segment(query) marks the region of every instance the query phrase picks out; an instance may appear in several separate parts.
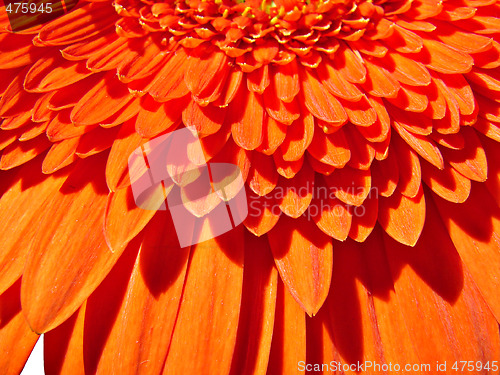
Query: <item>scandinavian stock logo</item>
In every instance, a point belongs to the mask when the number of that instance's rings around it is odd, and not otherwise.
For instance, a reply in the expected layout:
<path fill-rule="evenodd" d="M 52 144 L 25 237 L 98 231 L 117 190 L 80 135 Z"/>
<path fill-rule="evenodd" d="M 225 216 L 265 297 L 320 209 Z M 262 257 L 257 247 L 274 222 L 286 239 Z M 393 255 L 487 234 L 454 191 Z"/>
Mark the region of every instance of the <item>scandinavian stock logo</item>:
<path fill-rule="evenodd" d="M 180 129 L 153 139 L 135 150 L 130 156 L 128 162 L 132 190 L 137 207 L 147 210 L 170 210 L 177 237 L 182 248 L 222 235 L 242 223 L 248 214 L 247 198 L 245 193 L 243 177 L 238 166 L 228 163 L 207 163 L 195 127 Z"/>

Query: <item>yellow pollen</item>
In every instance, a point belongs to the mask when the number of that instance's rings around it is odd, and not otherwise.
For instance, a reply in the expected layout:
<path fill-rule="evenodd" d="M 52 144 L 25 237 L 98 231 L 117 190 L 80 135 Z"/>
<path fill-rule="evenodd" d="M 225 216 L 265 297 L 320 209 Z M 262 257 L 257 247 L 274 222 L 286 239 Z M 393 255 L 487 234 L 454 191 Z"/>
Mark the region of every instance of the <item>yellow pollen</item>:
<path fill-rule="evenodd" d="M 251 7 L 246 7 L 244 11 L 242 12 L 242 16 L 244 16 L 244 17 L 248 15 L 252 9 Z"/>
<path fill-rule="evenodd" d="M 219 5 L 222 4 L 222 0 L 214 0 L 215 4 Z"/>
<path fill-rule="evenodd" d="M 279 19 L 280 18 L 276 16 L 272 18 L 270 22 L 271 25 L 275 25 L 278 21 Z"/>
<path fill-rule="evenodd" d="M 223 18 L 227 18 L 229 14 L 229 9 L 225 9 L 223 13 Z"/>

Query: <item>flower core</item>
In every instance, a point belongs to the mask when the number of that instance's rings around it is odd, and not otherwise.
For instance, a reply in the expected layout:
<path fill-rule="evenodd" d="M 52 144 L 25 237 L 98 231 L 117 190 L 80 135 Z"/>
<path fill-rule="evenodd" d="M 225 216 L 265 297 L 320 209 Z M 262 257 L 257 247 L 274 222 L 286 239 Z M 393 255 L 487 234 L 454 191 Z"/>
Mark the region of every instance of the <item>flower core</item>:
<path fill-rule="evenodd" d="M 305 66 L 317 67 L 325 56 L 332 58 L 339 47 L 339 40 L 356 41 L 363 36 L 376 39 L 384 37 L 392 32 L 392 26 L 387 21 L 380 23 L 384 15 L 384 8 L 369 1 L 313 1 L 309 2 L 288 0 L 282 0 L 270 3 L 254 1 L 237 2 L 225 0 L 207 1 L 198 0 L 161 2 L 156 3 L 124 0 L 118 0 L 115 4 L 115 9 L 122 18 L 117 27 L 119 34 L 131 38 L 142 36 L 152 33 L 160 33 L 163 44 L 170 45 L 178 43 L 189 49 L 211 46 L 218 47 L 230 57 L 235 58 L 245 72 L 249 72 L 267 63 L 287 64 L 298 55 Z M 405 2 L 391 5 L 388 15 L 404 11 Z M 254 64 L 248 62 L 250 57 Z"/>

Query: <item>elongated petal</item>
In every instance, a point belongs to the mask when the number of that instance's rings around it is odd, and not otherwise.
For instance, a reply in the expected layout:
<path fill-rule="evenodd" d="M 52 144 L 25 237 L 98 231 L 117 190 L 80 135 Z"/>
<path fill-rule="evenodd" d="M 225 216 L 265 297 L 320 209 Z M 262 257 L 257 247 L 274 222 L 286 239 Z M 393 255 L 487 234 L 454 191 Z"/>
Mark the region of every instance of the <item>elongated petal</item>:
<path fill-rule="evenodd" d="M 3 224 L 0 228 L 0 235 L 2 239 L 2 250 L 0 257 L 0 266 L 2 270 L 0 281 L 0 293 L 8 288 L 21 276 L 30 243 L 36 233 L 36 229 L 51 196 L 57 192 L 67 177 L 66 172 L 49 176 L 41 176 L 39 163 L 30 163 L 20 169 L 18 176 L 8 191 L 3 194 L 0 200 L 0 214 L 3 218 Z M 35 195 L 38 199 L 32 199 Z"/>
<path fill-rule="evenodd" d="M 221 237 L 204 242 L 195 246 L 192 252 L 189 269 L 187 274 L 181 303 L 170 347 L 164 369 L 164 374 L 199 373 L 206 372 L 210 373 L 229 374 L 236 340 L 238 318 L 240 314 L 240 309 L 243 278 L 243 232 L 237 229 Z M 191 319 L 195 315 L 202 315 L 204 319 Z M 218 276 L 224 274 L 224 279 Z M 219 339 L 224 336 L 224 340 Z"/>
<path fill-rule="evenodd" d="M 396 240 L 408 246 L 414 246 L 421 234 L 425 221 L 425 200 L 422 187 L 415 198 L 410 198 L 398 193 L 394 193 L 391 197 L 385 198 L 380 198 L 379 203 L 379 214 L 378 221 L 387 233 Z"/>
<path fill-rule="evenodd" d="M 110 193 L 107 200 L 104 226 L 103 228 L 106 241 L 111 250 L 120 252 L 148 223 L 155 214 L 155 210 L 148 210 L 138 207 L 134 199 L 131 188 L 127 187 Z"/>
<path fill-rule="evenodd" d="M 19 299 L 21 282 L 19 281 L 0 296 L 0 366 L 5 374 L 19 374 L 23 368 L 39 336 L 31 330 L 24 317 Z"/>
<path fill-rule="evenodd" d="M 131 371 L 147 374 L 157 374 L 161 372 L 171 339 L 178 311 L 184 284 L 190 248 L 180 249 L 169 213 L 164 211 L 157 215 L 145 231 L 139 254 L 133 268 L 124 298 L 121 303 L 116 319 L 111 329 L 110 336 L 102 352 L 98 368 L 98 373 L 121 373 Z M 116 353 L 124 353 L 122 361 L 116 361 Z"/>
<path fill-rule="evenodd" d="M 332 272 L 332 244 L 331 239 L 317 228 L 315 224 L 305 218 L 294 220 L 282 215 L 274 231 L 268 234 L 272 252 L 280 275 L 288 290 L 303 309 L 311 316 L 315 315 L 323 304 L 329 291 Z"/>
<path fill-rule="evenodd" d="M 258 239 L 250 234 L 244 239 L 248 245 L 245 252 L 245 264 L 243 282 L 243 289 L 240 318 L 238 328 L 235 351 L 231 368 L 231 375 L 265 375 L 267 370 L 273 334 L 278 284 L 278 273 L 274 265 L 267 238 Z"/>
<path fill-rule="evenodd" d="M 500 304 L 497 297 L 496 289 L 499 282 L 498 278 L 492 277 L 500 266 L 500 254 L 498 250 L 500 223 L 498 219 L 499 209 L 489 193 L 481 184 L 475 184 L 471 190 L 470 196 L 464 203 L 457 205 L 437 197 L 433 197 L 445 225 L 462 260 L 471 274 L 476 284 L 497 320 L 500 320 Z"/>
<path fill-rule="evenodd" d="M 98 170 L 104 171 L 104 161 L 102 155 L 84 160 L 77 165 L 71 175 L 58 192 L 52 196 L 51 202 L 46 207 L 46 214 L 41 225 L 45 228 L 38 232 L 31 245 L 31 251 L 28 257 L 23 276 L 22 298 L 23 310 L 32 328 L 37 332 L 44 332 L 55 327 L 71 316 L 82 303 L 93 291 L 106 275 L 121 254 L 119 251 L 112 253 L 106 245 L 102 231 L 105 204 L 108 190 L 104 180 L 89 182 L 87 178 Z M 38 251 L 49 247 L 52 251 Z"/>
<path fill-rule="evenodd" d="M 46 374 L 61 375 L 71 371 L 80 374 L 84 374 L 83 351 L 83 342 L 85 311 L 85 302 L 81 308 L 62 324 L 56 328 L 44 334 L 44 369 Z"/>
<path fill-rule="evenodd" d="M 274 326 L 272 346 L 269 360 L 268 373 L 283 374 L 297 374 L 304 373 L 298 369 L 298 363 L 306 360 L 306 317 L 304 312 L 294 299 L 283 283 L 279 281 L 276 305 L 276 314 Z"/>

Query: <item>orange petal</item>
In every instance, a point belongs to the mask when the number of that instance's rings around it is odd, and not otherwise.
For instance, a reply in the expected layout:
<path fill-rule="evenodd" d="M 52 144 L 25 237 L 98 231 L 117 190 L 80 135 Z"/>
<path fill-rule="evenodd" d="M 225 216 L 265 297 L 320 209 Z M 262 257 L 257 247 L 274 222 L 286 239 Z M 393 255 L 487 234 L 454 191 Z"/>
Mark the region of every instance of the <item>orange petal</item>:
<path fill-rule="evenodd" d="M 79 60 L 85 60 L 91 57 L 96 51 L 100 51 L 103 47 L 112 43 L 119 38 L 115 30 L 109 30 L 108 28 L 107 32 L 103 32 L 102 35 L 97 36 L 81 42 L 74 43 L 68 46 L 61 50 L 61 54 L 68 60 L 78 61 Z"/>
<path fill-rule="evenodd" d="M 34 63 L 47 51 L 43 49 L 35 47 L 32 42 L 33 38 L 33 35 L 22 35 L 18 34 L 14 36 L 14 33 L 2 33 L 0 39 L 1 43 L 0 64 L 1 69 L 9 69 L 21 67 Z"/>
<path fill-rule="evenodd" d="M 350 230 L 352 219 L 352 215 L 347 206 L 341 201 L 335 197 L 331 189 L 327 186 L 323 185 L 324 186 L 317 186 L 316 193 L 308 209 L 308 215 L 310 215 L 315 222 L 319 229 L 329 236 L 338 240 L 343 241 L 347 238 Z"/>
<path fill-rule="evenodd" d="M 364 244 L 342 244 L 341 254 L 343 262 L 338 265 L 340 272 L 347 272 L 352 269 L 351 274 L 355 275 L 360 305 L 360 318 L 362 322 L 362 329 L 368 337 L 363 339 L 363 343 L 366 348 L 364 357 L 369 360 L 379 357 L 377 351 L 383 352 L 383 357 L 379 362 L 394 363 L 420 363 L 416 353 L 415 345 L 405 323 L 405 314 L 411 313 L 402 310 L 398 297 L 394 291 L 393 280 L 385 252 L 381 229 L 377 228 Z M 405 351 L 398 350 L 394 344 L 395 340 L 405 346 Z M 378 349 L 373 352 L 372 346 Z M 342 300 L 336 306 L 341 306 Z M 345 331 L 349 332 L 347 326 Z M 367 358 L 368 354 L 372 358 Z"/>
<path fill-rule="evenodd" d="M 298 364 L 306 360 L 306 318 L 304 312 L 281 281 L 278 281 L 278 287 L 276 305 L 276 314 L 274 323 L 273 336 L 267 374 L 299 374 Z"/>
<path fill-rule="evenodd" d="M 363 170 L 369 170 L 371 163 L 377 155 L 377 146 L 385 147 L 384 142 L 388 143 L 389 139 L 387 139 L 381 143 L 373 143 L 367 142 L 358 129 L 362 127 L 347 126 L 344 131 L 345 133 L 346 139 L 351 151 L 351 156 L 347 165 L 353 168 Z"/>
<path fill-rule="evenodd" d="M 466 53 L 474 53 L 486 51 L 492 47 L 492 39 L 484 36 L 478 35 L 474 33 L 466 32 L 459 28 L 454 26 L 452 22 L 445 22 L 435 21 L 434 23 L 437 28 L 437 32 L 435 33 L 435 37 L 447 45 Z"/>
<path fill-rule="evenodd" d="M 31 111 L 34 107 L 39 96 L 39 95 L 26 92 L 24 89 L 23 84 L 24 78 L 27 72 L 27 68 L 21 71 L 10 83 L 0 99 L 0 116 L 5 117 L 11 117 Z"/>
<path fill-rule="evenodd" d="M 381 161 L 374 162 L 371 168 L 372 184 L 378 191 L 381 196 L 388 197 L 392 195 L 398 184 L 399 180 L 399 173 L 398 158 L 399 156 L 394 149 L 390 149 L 387 158 Z"/>
<path fill-rule="evenodd" d="M 487 179 L 488 166 L 485 152 L 475 130 L 469 127 L 464 127 L 462 133 L 466 139 L 465 146 L 462 150 L 456 150 L 444 149 L 442 150 L 447 160 L 453 168 L 469 179 L 476 181 L 483 182 Z"/>
<path fill-rule="evenodd" d="M 135 149 L 148 141 L 147 139 L 143 138 L 135 131 L 134 122 L 132 119 L 122 125 L 114 142 L 108 157 L 106 168 L 106 180 L 109 190 L 114 191 L 130 185 L 130 179 L 128 169 L 128 160 L 130 156 Z"/>
<path fill-rule="evenodd" d="M 277 121 L 273 118 L 269 116 L 265 112 L 262 127 L 262 143 L 255 149 L 267 155 L 272 155 L 276 149 L 280 146 L 285 138 L 286 134 L 287 126 Z"/>
<path fill-rule="evenodd" d="M 391 197 L 385 198 L 380 198 L 379 203 L 378 220 L 384 230 L 393 238 L 397 241 L 409 246 L 414 246 L 420 237 L 425 221 L 425 214 L 426 208 L 423 190 L 422 187 L 414 198 L 409 198 L 401 194 L 397 190 Z"/>
<path fill-rule="evenodd" d="M 0 351 L 2 354 L 0 357 L 0 366 L 5 374 L 20 374 L 39 336 L 31 330 L 27 323 L 22 311 L 19 299 L 20 291 L 20 280 L 0 296 Z"/>
<path fill-rule="evenodd" d="M 325 175 L 329 175 L 336 169 L 335 167 L 328 164 L 323 163 L 312 157 L 310 153 L 306 153 L 306 158 L 308 162 L 314 171 L 321 174 Z"/>
<path fill-rule="evenodd" d="M 248 178 L 248 185 L 258 196 L 264 196 L 272 191 L 276 185 L 278 180 L 278 174 L 272 158 L 258 152 L 254 152 L 252 156 L 252 162 Z"/>
<path fill-rule="evenodd" d="M 338 51 L 333 62 L 335 69 L 341 73 L 346 80 L 352 83 L 364 83 L 366 79 L 367 70 L 361 59 L 348 47 L 342 46 Z"/>
<path fill-rule="evenodd" d="M 242 81 L 243 77 L 243 72 L 239 70 L 235 70 L 233 69 L 228 75 L 225 86 L 222 91 L 221 96 L 213 104 L 221 107 L 225 107 L 233 100 L 237 93 Z"/>
<path fill-rule="evenodd" d="M 458 203 L 463 203 L 469 196 L 471 185 L 471 181 L 459 173 L 453 168 L 449 166 L 445 167 L 442 171 L 429 164 L 424 162 L 422 165 L 422 178 L 426 185 L 430 187 L 434 192 L 443 198 L 451 202 Z"/>
<path fill-rule="evenodd" d="M 288 290 L 304 311 L 311 316 L 315 315 L 323 304 L 329 291 L 332 272 L 333 250 L 331 239 L 317 228 L 315 224 L 306 218 L 294 219 L 282 216 L 277 225 L 268 235 L 270 244 L 279 273 Z"/>
<path fill-rule="evenodd" d="M 18 142 L 11 144 L 4 149 L 0 160 L 0 169 L 5 170 L 11 169 L 19 166 L 33 159 L 37 156 L 41 154 L 53 144 L 43 135 L 39 136 L 26 142 Z"/>
<path fill-rule="evenodd" d="M 157 73 L 152 80 L 144 90 L 150 94 L 155 99 L 161 102 L 181 97 L 189 93 L 189 90 L 184 82 L 184 76 L 186 67 L 185 63 L 186 63 L 187 56 L 183 49 L 181 48 L 173 52 L 171 57 Z"/>
<path fill-rule="evenodd" d="M 144 137 L 151 138 L 165 131 L 172 129 L 177 126 L 181 118 L 181 115 L 185 109 L 190 99 L 188 96 L 171 100 L 165 103 L 156 102 L 151 96 L 147 96 L 142 104 L 142 108 L 139 112 L 135 126 L 136 129 L 139 134 Z"/>
<path fill-rule="evenodd" d="M 347 120 L 347 114 L 340 103 L 323 85 L 316 77 L 313 73 L 307 70 L 303 70 L 302 80 L 305 106 L 315 117 L 324 121 L 335 124 L 336 126 L 344 124 Z"/>
<path fill-rule="evenodd" d="M 271 70 L 274 84 L 278 98 L 285 102 L 289 102 L 293 100 L 300 90 L 298 74 L 298 69 L 296 60 L 292 60 L 291 62 L 285 65 L 281 65 L 275 69 Z"/>
<path fill-rule="evenodd" d="M 396 97 L 397 94 L 400 87 L 399 83 L 393 76 L 393 75 L 384 68 L 375 64 L 368 60 L 365 60 L 365 64 L 367 68 L 367 79 L 363 86 L 367 92 L 376 97 Z"/>
<path fill-rule="evenodd" d="M 377 119 L 377 114 L 368 101 L 365 96 L 360 100 L 356 102 L 342 101 L 343 106 L 346 111 L 350 121 L 353 124 L 359 126 L 367 127 L 373 124 Z"/>
<path fill-rule="evenodd" d="M 392 73 L 394 77 L 400 82 L 408 85 L 417 86 L 424 86 L 428 85 L 431 81 L 431 77 L 428 71 L 425 66 L 418 62 L 397 53 L 391 53 L 390 51 L 389 56 L 390 60 L 394 66 L 394 71 L 392 72 L 392 69 L 389 69 Z"/>
<path fill-rule="evenodd" d="M 308 150 L 313 157 L 322 162 L 336 167 L 337 168 L 341 168 L 345 166 L 351 157 L 351 153 L 346 138 L 342 129 L 332 134 L 326 134 L 318 128 L 314 133 L 314 137 Z"/>
<path fill-rule="evenodd" d="M 275 313 L 278 284 L 278 274 L 275 267 L 268 242 L 266 238 L 259 239 L 248 233 L 245 240 L 252 251 L 245 251 L 242 303 L 235 350 L 230 375 L 266 374 L 273 335 Z"/>
<path fill-rule="evenodd" d="M 67 173 L 61 173 L 49 176 L 43 176 L 40 172 L 40 163 L 30 163 L 20 168 L 18 176 L 11 184 L 7 185 L 8 189 L 6 192 L 2 191 L 2 197 L 0 201 L 0 214 L 3 218 L 4 223 L 0 229 L 0 235 L 2 239 L 2 250 L 0 258 L 0 266 L 2 270 L 0 278 L 0 294 L 8 288 L 21 276 L 29 245 L 35 234 L 34 228 L 37 228 L 39 219 L 45 208 L 48 199 L 57 191 L 67 177 Z M 4 182 L 8 181 L 6 176 L 1 177 Z M 33 200 L 33 195 L 40 198 Z"/>
<path fill-rule="evenodd" d="M 277 197 L 276 197 L 279 202 L 280 209 L 288 216 L 296 218 L 302 215 L 308 207 L 312 199 L 314 188 L 314 181 L 315 173 L 306 162 L 297 174 L 292 179 L 280 178 L 278 188 L 276 191 Z"/>
<path fill-rule="evenodd" d="M 303 165 L 304 161 L 304 157 L 302 157 L 296 161 L 285 161 L 279 148 L 273 155 L 273 159 L 275 163 L 278 173 L 282 176 L 288 179 L 292 178 L 299 172 Z"/>
<path fill-rule="evenodd" d="M 77 155 L 75 154 L 79 141 L 79 137 L 67 139 L 53 145 L 48 152 L 45 157 L 42 166 L 42 172 L 48 174 L 53 173 L 62 168 L 72 163 L 78 159 Z"/>
<path fill-rule="evenodd" d="M 194 99 L 198 99 L 203 102 L 205 99 L 207 102 L 215 100 L 217 95 L 213 95 L 216 90 L 220 91 L 220 86 L 224 84 L 229 71 L 227 56 L 224 52 L 219 51 L 213 53 L 208 56 L 201 58 L 190 56 L 187 61 L 186 73 L 184 76 L 184 80 L 186 85 L 191 92 Z"/>
<path fill-rule="evenodd" d="M 64 374 L 68 372 L 73 372 L 77 369 L 83 371 L 84 367 L 83 358 L 83 343 L 85 312 L 85 302 L 80 309 L 71 317 L 58 327 L 44 334 L 44 368 L 47 374 Z"/>
<path fill-rule="evenodd" d="M 245 227 L 256 236 L 261 236 L 271 230 L 276 224 L 282 212 L 276 199 L 272 195 L 261 197 L 255 194 L 251 191 L 247 191 L 248 210 L 248 214 L 244 222 Z"/>
<path fill-rule="evenodd" d="M 202 137 L 213 134 L 220 130 L 225 118 L 226 111 L 211 104 L 204 107 L 202 107 L 193 100 L 192 100 L 183 111 L 182 114 L 182 121 L 186 127 L 194 126 L 198 132 L 200 137 Z"/>
<path fill-rule="evenodd" d="M 403 108 L 407 105 L 412 105 L 408 101 L 404 101 L 404 99 L 408 98 L 405 94 L 403 102 L 397 103 L 393 100 L 388 100 L 392 103 L 396 105 L 395 107 L 387 102 L 387 109 L 390 114 L 392 119 L 401 127 L 402 127 L 412 134 L 425 135 L 431 134 L 433 124 L 432 120 L 419 113 L 413 113 L 409 116 L 408 112 L 409 108 Z M 424 101 L 425 106 L 419 107 L 423 111 L 427 106 L 427 100 Z M 401 88 L 400 93 L 405 89 Z"/>
<path fill-rule="evenodd" d="M 47 111 L 50 116 L 51 110 L 70 108 L 74 107 L 88 91 L 89 91 L 103 79 L 105 73 L 98 73 L 67 86 L 51 93 L 47 93 L 43 96 L 49 95 L 48 106 L 45 102 L 45 111 L 43 107 L 41 107 L 44 103 L 37 102 L 37 106 L 40 106 L 37 114 L 32 117 L 36 120 L 37 117 L 45 118 L 42 116 L 48 116 L 43 112 Z"/>
<path fill-rule="evenodd" d="M 141 208 L 136 203 L 131 188 L 127 187 L 110 193 L 107 200 L 104 225 L 104 234 L 108 245 L 111 250 L 121 252 L 134 237 L 147 225 L 154 215 L 156 211 Z"/>
<path fill-rule="evenodd" d="M 489 311 L 474 283 L 467 270 L 468 266 L 464 268 L 458 255 L 445 230 L 433 205 L 429 205 L 428 216 L 422 237 L 415 249 L 409 249 L 385 236 L 385 246 L 394 281 L 394 286 L 398 300 L 417 354 L 422 363 L 435 363 L 435 361 L 459 361 L 463 354 L 475 359 L 489 360 L 499 355 L 498 329 L 495 320 Z M 487 274 L 483 267 L 482 274 Z M 431 256 L 434 262 L 428 261 Z"/>
<path fill-rule="evenodd" d="M 84 372 L 95 374 L 99 365 L 103 365 L 105 361 L 101 362 L 101 358 L 112 328 L 117 319 L 120 308 L 126 297 L 127 287 L 131 277 L 132 272 L 137 261 L 139 248 L 140 248 L 142 237 L 137 237 L 127 248 L 121 255 L 114 266 L 106 277 L 89 297 L 85 304 L 85 315 L 84 324 L 83 347 Z M 105 335 L 101 334 L 104 332 L 108 333 Z"/>
<path fill-rule="evenodd" d="M 449 74 L 468 73 L 471 69 L 473 64 L 473 60 L 470 55 L 456 50 L 449 47 L 443 43 L 434 40 L 424 39 L 423 38 L 424 48 L 420 53 L 421 59 L 420 61 L 425 64 L 428 68 L 441 73 Z"/>
<path fill-rule="evenodd" d="M 352 219 L 351 227 L 348 236 L 358 242 L 363 242 L 371 233 L 374 227 L 377 222 L 379 197 L 376 190 L 372 189 L 361 206 L 353 207 L 351 211 Z"/>
<path fill-rule="evenodd" d="M 449 75 L 445 75 L 441 74 L 440 77 L 442 81 L 444 86 L 446 86 L 450 93 L 456 101 L 458 105 L 461 115 L 470 115 L 474 112 L 476 104 L 474 99 L 474 95 L 470 86 L 466 79 L 460 74 Z"/>
<path fill-rule="evenodd" d="M 162 370 L 174 329 L 182 295 L 190 250 L 189 248 L 180 249 L 173 225 L 170 213 L 163 211 L 156 216 L 145 231 L 139 255 L 134 265 L 126 291 L 101 354 L 97 373 L 121 373 L 132 371 L 147 374 L 158 374 Z M 116 362 L 116 353 L 123 353 L 123 359 Z"/>
<path fill-rule="evenodd" d="M 70 110 L 62 110 L 49 122 L 46 133 L 48 138 L 52 142 L 56 142 L 80 136 L 91 130 L 96 128 L 96 125 L 80 126 L 76 126 L 72 122 L 70 118 Z"/>
<path fill-rule="evenodd" d="M 61 56 L 55 55 L 48 58 L 38 60 L 30 69 L 25 77 L 24 86 L 25 90 L 32 92 L 46 92 L 58 89 L 72 84 L 87 77 L 93 73 L 87 69 L 84 62 L 72 62 L 65 59 Z"/>
<path fill-rule="evenodd" d="M 51 22 L 43 27 L 39 34 L 40 39 L 50 45 L 62 45 L 87 39 L 114 25 L 114 21 L 119 17 L 114 10 L 99 3 L 93 3 L 88 7 L 77 9 Z"/>
<path fill-rule="evenodd" d="M 102 231 L 105 204 L 108 192 L 104 179 L 95 179 L 103 172 L 105 161 L 103 156 L 99 155 L 89 159 L 85 159 L 75 166 L 74 170 L 59 191 L 53 195 L 45 210 L 46 214 L 41 225 L 43 229 L 37 233 L 31 245 L 31 251 L 25 266 L 21 296 L 24 312 L 32 328 L 37 332 L 43 332 L 55 327 L 72 315 L 103 279 L 121 254 L 120 252 L 111 253 L 106 245 Z M 51 251 L 38 251 L 49 247 Z M 88 176 L 94 176 L 90 182 Z"/>
<path fill-rule="evenodd" d="M 337 169 L 329 176 L 325 177 L 325 180 L 336 197 L 343 202 L 349 205 L 360 206 L 367 197 L 370 192 L 371 186 L 371 177 L 370 170 L 360 170 L 347 167 Z"/>
<path fill-rule="evenodd" d="M 319 79 L 323 82 L 329 91 L 334 95 L 340 98 L 350 101 L 356 101 L 360 99 L 363 95 L 361 91 L 357 87 L 357 86 L 349 82 L 334 66 L 327 62 L 318 66 L 317 70 Z"/>
<path fill-rule="evenodd" d="M 247 86 L 249 90 L 261 95 L 263 94 L 266 89 L 270 84 L 269 69 L 268 65 L 264 65 L 264 66 L 252 72 L 247 74 Z"/>
<path fill-rule="evenodd" d="M 168 57 L 163 54 L 156 43 L 151 43 L 146 46 L 140 55 L 135 57 L 134 59 L 125 64 L 120 64 L 117 69 L 117 74 L 122 80 L 129 81 L 141 79 L 153 74 L 157 69 L 164 66 Z"/>
<path fill-rule="evenodd" d="M 76 154 L 81 158 L 85 158 L 93 155 L 103 151 L 109 148 L 111 148 L 117 136 L 120 127 L 114 127 L 109 129 L 102 128 L 98 128 L 93 131 L 82 136 L 76 150 Z"/>
<path fill-rule="evenodd" d="M 284 102 L 277 98 L 276 93 L 273 86 L 270 86 L 264 93 L 264 102 L 267 113 L 277 121 L 287 125 L 291 124 L 300 117 L 299 107 L 294 99 L 288 103 Z"/>
<path fill-rule="evenodd" d="M 484 147 L 489 162 L 488 169 L 488 178 L 485 183 L 487 188 L 500 207 L 500 154 L 497 146 L 497 142 L 491 140 L 485 137 L 481 137 L 481 141 Z"/>
<path fill-rule="evenodd" d="M 397 159 L 399 168 L 399 179 L 397 189 L 404 195 L 410 198 L 412 198 L 416 196 L 420 188 L 421 182 L 421 170 L 420 161 L 418 155 L 403 141 L 400 138 L 394 137 L 394 142 L 392 143 L 398 157 Z"/>
<path fill-rule="evenodd" d="M 443 170 L 444 166 L 443 157 L 439 149 L 433 141 L 422 135 L 417 134 L 413 134 L 409 132 L 396 122 L 394 122 L 394 127 L 397 131 L 403 140 L 411 147 L 423 158 L 438 168 Z"/>
<path fill-rule="evenodd" d="M 236 339 L 241 300 L 243 277 L 243 231 L 238 229 L 217 238 L 199 244 L 193 249 L 187 274 L 181 303 L 177 318 L 176 323 L 164 369 L 164 374 L 179 373 L 192 374 L 208 372 L 206 373 L 228 374 L 230 370 Z M 204 319 L 192 319 L 193 314 L 204 316 Z M 224 279 L 218 276 L 224 274 Z M 219 339 L 224 336 L 224 340 Z"/>
<path fill-rule="evenodd" d="M 45 132 L 48 126 L 49 122 L 47 120 L 46 122 L 42 122 L 37 124 L 30 129 L 22 133 L 18 138 L 21 142 L 33 139 Z"/>
<path fill-rule="evenodd" d="M 310 145 L 312 141 L 315 129 L 313 116 L 309 113 L 303 115 L 291 125 L 287 129 L 286 137 L 281 146 L 284 161 L 295 161 L 301 158 L 306 150 Z"/>
<path fill-rule="evenodd" d="M 337 244 L 334 253 L 334 268 L 331 292 L 325 304 L 327 319 L 327 328 L 334 342 L 339 354 L 337 361 L 347 364 L 366 363 L 370 361 L 381 363 L 386 359 L 381 356 L 382 350 L 377 324 L 377 319 L 374 315 L 374 305 L 371 292 L 366 290 L 369 286 L 369 281 L 366 276 L 366 270 L 374 265 L 365 266 L 363 262 L 366 253 L 373 249 L 366 246 L 362 247 L 350 241 Z M 358 372 L 351 370 L 344 373 L 353 375 Z M 365 372 L 371 372 L 370 368 Z"/>
<path fill-rule="evenodd" d="M 232 135 L 235 142 L 239 146 L 248 150 L 253 150 L 261 144 L 263 139 L 262 126 L 264 115 L 264 111 L 261 97 L 255 93 L 245 90 L 241 90 L 240 95 L 235 98 L 234 105 L 230 108 L 231 112 L 229 121 L 231 125 Z"/>
<path fill-rule="evenodd" d="M 88 125 L 97 124 L 115 113 L 129 102 L 131 95 L 126 85 L 116 81 L 114 72 L 110 72 L 105 75 L 103 79 L 90 90 L 78 103 L 71 112 L 71 119 L 75 124 L 84 125 Z"/>
<path fill-rule="evenodd" d="M 251 162 L 250 158 L 252 153 L 248 151 L 237 146 L 232 140 L 228 140 L 222 149 L 211 161 L 214 163 L 222 162 L 223 163 L 231 163 L 238 166 L 241 172 L 243 181 L 246 181 L 249 173 Z M 229 191 L 230 187 L 226 188 L 226 194 L 230 195 Z M 236 184 L 235 187 L 239 189 Z"/>
<path fill-rule="evenodd" d="M 371 105 L 375 110 L 377 115 L 377 119 L 373 124 L 367 127 L 361 127 L 357 130 L 368 140 L 372 142 L 380 142 L 386 140 L 390 129 L 391 120 L 386 110 L 384 101 L 380 98 L 373 97 L 369 96 L 368 99 Z"/>

